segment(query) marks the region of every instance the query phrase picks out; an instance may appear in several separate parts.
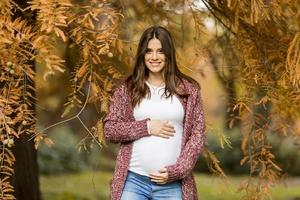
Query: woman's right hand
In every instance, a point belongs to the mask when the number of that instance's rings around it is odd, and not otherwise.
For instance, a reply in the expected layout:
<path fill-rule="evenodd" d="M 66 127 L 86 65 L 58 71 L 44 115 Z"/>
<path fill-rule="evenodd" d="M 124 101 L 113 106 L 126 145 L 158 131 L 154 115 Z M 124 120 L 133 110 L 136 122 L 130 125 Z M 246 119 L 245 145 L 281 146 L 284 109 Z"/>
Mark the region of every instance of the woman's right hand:
<path fill-rule="evenodd" d="M 149 130 L 151 135 L 153 135 L 168 139 L 169 138 L 172 136 L 174 136 L 175 131 L 176 132 L 173 125 L 171 125 L 168 121 L 154 120 L 150 120 L 149 123 Z"/>

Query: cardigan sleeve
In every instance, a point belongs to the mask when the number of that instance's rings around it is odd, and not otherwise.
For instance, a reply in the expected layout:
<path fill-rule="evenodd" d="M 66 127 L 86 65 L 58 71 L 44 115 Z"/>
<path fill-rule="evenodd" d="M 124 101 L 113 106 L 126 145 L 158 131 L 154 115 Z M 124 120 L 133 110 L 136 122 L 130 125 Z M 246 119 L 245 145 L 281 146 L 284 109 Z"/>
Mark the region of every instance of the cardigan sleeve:
<path fill-rule="evenodd" d="M 145 136 L 149 136 L 147 125 L 147 121 L 151 119 L 149 118 L 137 121 L 130 120 L 128 116 L 129 115 L 127 107 L 129 102 L 126 96 L 126 87 L 124 84 L 120 84 L 116 89 L 113 94 L 112 99 L 107 116 L 105 117 L 103 122 L 104 124 L 104 131 L 105 139 L 110 142 L 114 143 L 127 142 L 133 141 Z"/>
<path fill-rule="evenodd" d="M 175 164 L 167 166 L 166 167 L 168 174 L 168 178 L 167 182 L 171 182 L 177 180 L 182 179 L 192 172 L 197 160 L 204 145 L 205 139 L 205 121 L 200 88 L 197 88 L 196 97 L 192 112 L 194 123 L 192 128 L 192 132 Z"/>

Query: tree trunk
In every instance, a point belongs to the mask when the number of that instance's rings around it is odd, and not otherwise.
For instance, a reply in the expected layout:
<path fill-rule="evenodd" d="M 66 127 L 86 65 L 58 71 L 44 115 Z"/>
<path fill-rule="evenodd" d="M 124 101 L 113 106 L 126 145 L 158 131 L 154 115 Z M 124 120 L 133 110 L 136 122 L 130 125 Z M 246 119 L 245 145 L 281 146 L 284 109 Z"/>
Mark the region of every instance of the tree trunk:
<path fill-rule="evenodd" d="M 14 195 L 17 200 L 40 200 L 39 179 L 38 173 L 37 152 L 34 146 L 34 140 L 27 141 L 31 135 L 26 135 L 28 134 L 24 133 L 19 138 L 15 138 L 15 144 L 12 150 L 16 160 L 14 164 L 14 173 L 12 179 L 12 184 L 14 188 Z M 27 20 L 30 24 L 35 22 L 35 18 L 34 14 L 29 10 L 21 12 L 17 9 L 14 13 L 13 18 L 21 17 L 22 19 Z M 15 3 L 19 5 L 23 9 L 28 6 L 27 0 L 15 0 Z M 31 98 L 30 99 L 33 103 L 27 108 L 35 112 L 35 99 Z M 26 83 L 34 88 L 34 80 L 30 80 Z M 35 70 L 35 66 L 34 61 L 29 61 L 31 64 L 33 69 Z M 35 96 L 35 91 L 28 89 L 34 98 Z M 29 126 L 25 128 L 30 128 Z"/>
<path fill-rule="evenodd" d="M 24 133 L 20 138 L 15 140 L 15 145 L 13 148 L 13 152 L 15 156 L 16 160 L 14 164 L 14 172 L 12 184 L 14 188 L 15 193 L 14 194 L 17 200 L 40 200 L 39 179 L 38 175 L 37 152 L 34 147 L 34 143 L 33 140 L 28 141 L 29 136 Z"/>

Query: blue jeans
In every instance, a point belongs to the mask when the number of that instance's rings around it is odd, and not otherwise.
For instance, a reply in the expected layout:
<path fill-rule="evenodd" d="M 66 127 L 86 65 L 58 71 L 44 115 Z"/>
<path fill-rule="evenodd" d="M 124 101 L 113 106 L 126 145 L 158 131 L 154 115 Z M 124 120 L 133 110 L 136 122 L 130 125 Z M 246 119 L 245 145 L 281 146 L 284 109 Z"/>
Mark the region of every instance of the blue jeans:
<path fill-rule="evenodd" d="M 154 182 L 152 182 L 148 176 L 144 176 L 128 170 L 128 174 L 126 179 L 124 188 L 122 193 L 121 200 L 182 200 L 181 184 L 180 180 L 172 182 L 165 184 L 158 184 Z"/>

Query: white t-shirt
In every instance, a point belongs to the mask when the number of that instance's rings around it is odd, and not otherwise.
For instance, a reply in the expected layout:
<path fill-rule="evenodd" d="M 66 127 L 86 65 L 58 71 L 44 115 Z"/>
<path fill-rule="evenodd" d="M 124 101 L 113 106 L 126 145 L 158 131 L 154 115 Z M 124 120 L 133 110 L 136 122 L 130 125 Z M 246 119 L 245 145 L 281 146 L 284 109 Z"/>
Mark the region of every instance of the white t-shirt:
<path fill-rule="evenodd" d="M 141 102 L 139 106 L 135 106 L 134 111 L 133 109 L 135 120 L 142 120 L 149 117 L 152 120 L 156 119 L 159 120 L 166 120 L 174 126 L 176 133 L 168 139 L 156 136 L 150 135 L 152 136 L 143 137 L 133 142 L 133 146 L 131 158 L 129 168 L 129 170 L 137 173 L 142 175 L 149 176 L 149 173 L 156 172 L 166 166 L 169 165 L 175 164 L 181 150 L 182 137 L 183 129 L 184 109 L 179 99 L 174 95 L 170 98 L 166 99 L 166 97 L 161 95 L 164 93 L 164 86 L 160 87 L 154 86 L 147 82 L 145 83 L 149 86 L 151 93 L 151 98 L 144 98 Z"/>

